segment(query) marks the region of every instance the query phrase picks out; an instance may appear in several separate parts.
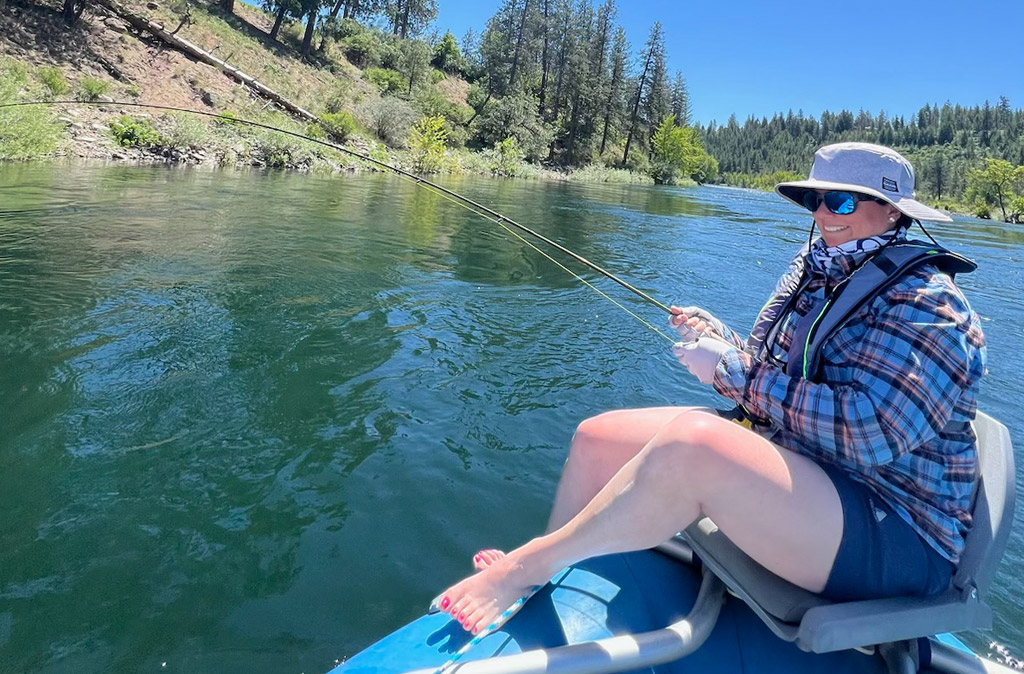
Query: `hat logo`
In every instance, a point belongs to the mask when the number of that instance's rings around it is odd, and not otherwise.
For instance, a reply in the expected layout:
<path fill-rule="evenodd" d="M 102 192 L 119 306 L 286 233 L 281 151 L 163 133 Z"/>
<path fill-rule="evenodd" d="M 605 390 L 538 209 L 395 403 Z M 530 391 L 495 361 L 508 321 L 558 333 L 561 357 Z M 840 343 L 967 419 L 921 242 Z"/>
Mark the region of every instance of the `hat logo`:
<path fill-rule="evenodd" d="M 882 189 L 893 192 L 898 192 L 898 186 L 896 181 L 889 178 L 882 177 Z"/>

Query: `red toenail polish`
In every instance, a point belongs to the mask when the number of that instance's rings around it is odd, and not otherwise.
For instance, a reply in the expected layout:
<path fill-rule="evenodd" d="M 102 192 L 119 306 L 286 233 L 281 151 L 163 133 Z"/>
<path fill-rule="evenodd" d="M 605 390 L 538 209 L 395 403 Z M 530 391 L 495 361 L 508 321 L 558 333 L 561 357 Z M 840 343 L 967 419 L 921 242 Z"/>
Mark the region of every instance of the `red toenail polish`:
<path fill-rule="evenodd" d="M 450 605 L 450 601 L 448 597 L 444 597 L 442 600 L 441 605 L 442 609 L 446 609 Z"/>
<path fill-rule="evenodd" d="M 463 611 L 462 613 L 459 614 L 459 620 L 461 621 L 465 619 L 466 615 Z"/>

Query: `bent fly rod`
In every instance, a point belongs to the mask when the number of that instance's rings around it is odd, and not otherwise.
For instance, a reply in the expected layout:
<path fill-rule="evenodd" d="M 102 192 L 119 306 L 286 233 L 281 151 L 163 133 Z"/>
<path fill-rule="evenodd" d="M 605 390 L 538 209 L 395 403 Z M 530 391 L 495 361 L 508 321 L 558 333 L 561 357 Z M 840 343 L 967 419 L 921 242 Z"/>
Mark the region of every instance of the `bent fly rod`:
<path fill-rule="evenodd" d="M 471 199 L 413 173 L 338 144 L 318 139 L 296 132 L 255 121 L 222 114 L 163 105 L 113 101 L 58 100 L 54 101 L 30 101 L 0 104 L 0 109 L 29 106 L 80 105 L 132 107 L 188 113 L 264 129 L 280 133 L 330 148 L 391 172 L 414 183 L 441 195 L 449 200 L 498 224 L 556 264 L 655 331 L 673 341 L 643 319 L 619 303 L 586 280 L 516 233 L 510 226 L 533 237 L 613 281 L 634 294 L 665 312 L 671 314 L 668 306 L 593 262 L 529 227 L 521 224 Z"/>

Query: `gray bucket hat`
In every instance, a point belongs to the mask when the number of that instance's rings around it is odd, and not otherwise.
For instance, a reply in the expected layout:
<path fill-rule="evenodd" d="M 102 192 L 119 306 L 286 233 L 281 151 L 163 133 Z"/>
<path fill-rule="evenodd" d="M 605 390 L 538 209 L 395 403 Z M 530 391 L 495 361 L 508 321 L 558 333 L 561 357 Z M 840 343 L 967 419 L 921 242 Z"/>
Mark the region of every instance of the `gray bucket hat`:
<path fill-rule="evenodd" d="M 894 150 L 880 145 L 856 142 L 845 142 L 825 146 L 816 151 L 808 180 L 785 182 L 776 185 L 775 191 L 788 200 L 802 207 L 802 196 L 807 189 L 852 191 L 883 199 L 912 219 L 947 222 L 952 222 L 952 218 L 915 200 L 915 177 L 913 167 L 907 159 Z"/>

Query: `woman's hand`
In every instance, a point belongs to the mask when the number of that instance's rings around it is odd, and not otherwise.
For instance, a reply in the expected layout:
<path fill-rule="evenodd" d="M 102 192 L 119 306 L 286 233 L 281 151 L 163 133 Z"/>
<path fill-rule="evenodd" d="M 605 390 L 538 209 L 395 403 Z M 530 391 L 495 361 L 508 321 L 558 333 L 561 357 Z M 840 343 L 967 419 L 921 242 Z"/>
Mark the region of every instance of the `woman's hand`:
<path fill-rule="evenodd" d="M 692 342 L 703 336 L 709 336 L 725 341 L 726 330 L 724 324 L 709 312 L 701 308 L 693 306 L 684 307 L 670 306 L 672 314 L 669 320 L 670 324 L 678 333 L 684 343 Z"/>
<path fill-rule="evenodd" d="M 709 337 L 701 337 L 692 341 L 676 343 L 673 347 L 673 353 L 679 362 L 686 367 L 702 384 L 713 384 L 716 368 L 728 351 L 735 351 L 735 347 L 722 340 Z"/>

